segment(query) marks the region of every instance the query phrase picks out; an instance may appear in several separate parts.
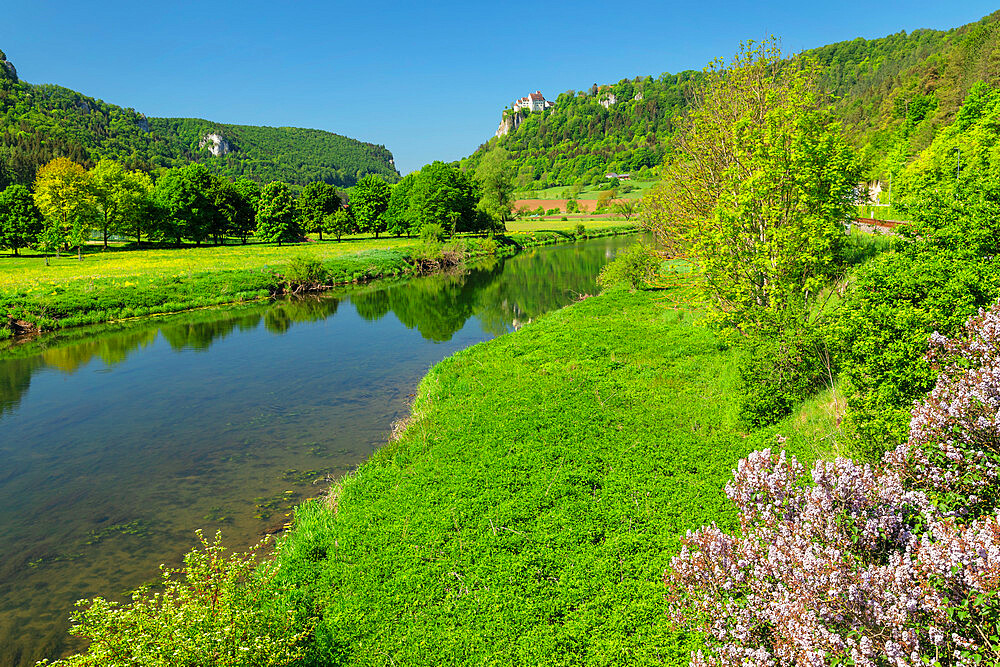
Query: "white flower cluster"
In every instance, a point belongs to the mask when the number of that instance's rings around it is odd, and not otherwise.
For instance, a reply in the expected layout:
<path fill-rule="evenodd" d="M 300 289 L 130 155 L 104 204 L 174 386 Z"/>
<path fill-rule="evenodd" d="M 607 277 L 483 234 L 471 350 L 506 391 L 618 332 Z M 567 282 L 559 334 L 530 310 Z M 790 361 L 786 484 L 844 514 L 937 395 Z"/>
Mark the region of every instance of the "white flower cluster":
<path fill-rule="evenodd" d="M 741 534 L 731 537 L 714 525 L 689 533 L 666 575 L 674 619 L 704 630 L 710 650 L 692 655 L 693 666 L 804 666 L 838 664 L 907 666 L 996 664 L 998 647 L 990 642 L 988 619 L 997 615 L 1000 586 L 1000 515 L 996 502 L 1000 469 L 1000 314 L 982 311 L 967 324 L 967 336 L 957 340 L 934 336 L 930 356 L 941 372 L 933 392 L 914 408 L 909 442 L 887 455 L 882 466 L 873 467 L 842 458 L 815 463 L 809 482 L 800 463 L 783 452 L 757 451 L 741 462 L 726 490 L 741 512 Z"/>

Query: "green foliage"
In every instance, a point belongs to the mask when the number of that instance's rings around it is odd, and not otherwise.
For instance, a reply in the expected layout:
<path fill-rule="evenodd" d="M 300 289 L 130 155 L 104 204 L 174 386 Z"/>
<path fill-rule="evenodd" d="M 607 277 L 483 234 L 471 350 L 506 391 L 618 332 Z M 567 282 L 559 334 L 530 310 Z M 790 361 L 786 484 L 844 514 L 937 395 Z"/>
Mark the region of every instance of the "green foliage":
<path fill-rule="evenodd" d="M 323 182 L 314 182 L 308 184 L 301 192 L 297 201 L 301 212 L 302 221 L 306 231 L 319 232 L 321 241 L 324 228 L 323 222 L 327 216 L 336 212 L 341 206 L 341 200 L 336 190 L 333 186 Z"/>
<path fill-rule="evenodd" d="M 814 327 L 803 326 L 797 319 L 757 332 L 739 341 L 738 373 L 740 380 L 740 388 L 736 395 L 741 422 L 751 429 L 768 426 L 787 416 L 810 395 L 825 383 L 832 382 L 833 372 L 825 343 Z"/>
<path fill-rule="evenodd" d="M 36 206 L 30 192 L 25 186 L 18 184 L 11 184 L 0 193 L 0 248 L 12 249 L 16 255 L 19 249 L 34 245 L 42 231 L 43 227 L 42 215 Z"/>
<path fill-rule="evenodd" d="M 266 242 L 276 242 L 280 245 L 283 242 L 302 240 L 302 233 L 298 223 L 298 211 L 287 184 L 279 182 L 273 182 L 265 186 L 262 190 L 256 215 L 257 225 L 255 236 Z"/>
<path fill-rule="evenodd" d="M 766 323 L 785 319 L 791 309 L 807 317 L 829 281 L 841 271 L 844 222 L 855 217 L 853 201 L 858 175 L 855 159 L 829 114 L 817 108 L 818 93 L 814 87 L 815 69 L 807 61 L 794 66 L 784 64 L 773 41 L 754 46 L 748 46 L 725 68 L 720 61 L 713 64 L 677 139 L 669 162 L 664 165 L 664 181 L 643 199 L 644 219 L 669 255 L 693 258 L 704 279 L 704 285 L 722 323 L 745 334 Z"/>
<path fill-rule="evenodd" d="M 410 207 L 410 193 L 417 178 L 417 174 L 409 174 L 391 188 L 391 192 L 386 212 L 387 232 L 398 237 L 404 235 L 410 236 L 419 232 L 420 226 Z"/>
<path fill-rule="evenodd" d="M 475 172 L 475 178 L 482 194 L 477 206 L 482 211 L 500 224 L 504 223 L 512 219 L 514 169 L 508 151 L 501 146 L 495 146 L 480 160 Z"/>
<path fill-rule="evenodd" d="M 597 279 L 598 285 L 605 289 L 623 285 L 628 286 L 632 291 L 647 286 L 656 278 L 661 262 L 654 248 L 644 244 L 638 243 L 623 251 L 602 269 Z"/>
<path fill-rule="evenodd" d="M 445 227 L 436 223 L 429 223 L 424 225 L 420 229 L 420 238 L 423 242 L 440 243 L 444 242 L 450 235 Z"/>
<path fill-rule="evenodd" d="M 359 232 L 372 234 L 377 238 L 380 232 L 385 231 L 386 227 L 386 220 L 385 215 L 390 197 L 390 188 L 384 180 L 378 176 L 370 175 L 360 180 L 350 193 L 350 210 Z"/>
<path fill-rule="evenodd" d="M 546 315 L 522 330 L 460 352 L 435 367 L 421 383 L 410 424 L 400 438 L 380 449 L 358 472 L 343 481 L 334 512 L 315 501 L 301 506 L 278 560 L 306 606 L 323 610 L 304 665 L 391 663 L 413 665 L 570 664 L 686 665 L 699 638 L 676 629 L 664 616 L 662 575 L 685 530 L 714 520 L 723 529 L 735 528 L 736 513 L 721 491 L 738 459 L 763 443 L 775 443 L 775 431 L 744 437 L 729 398 L 735 388 L 732 353 L 720 350 L 710 330 L 696 324 L 690 313 L 662 308 L 661 294 L 615 291 Z M 783 423 L 784 448 L 811 460 L 813 440 Z"/>
<path fill-rule="evenodd" d="M 0 188 L 12 181 L 30 185 L 38 168 L 57 157 L 66 157 L 88 168 L 102 159 L 114 159 L 130 170 L 139 169 L 151 173 L 159 169 L 177 167 L 196 162 L 204 164 L 212 174 L 229 178 L 248 177 L 265 181 L 277 180 L 297 184 L 321 181 L 348 188 L 366 174 L 378 174 L 392 183 L 400 177 L 392 162 L 392 154 L 383 146 L 359 141 L 320 130 L 229 125 L 198 119 L 148 118 L 132 109 L 124 109 L 59 86 L 31 84 L 0 76 Z M 204 140 L 211 133 L 221 135 L 228 144 L 231 152 L 217 156 L 210 154 Z"/>
<path fill-rule="evenodd" d="M 160 238 L 172 239 L 179 246 L 183 237 L 201 243 L 209 237 L 220 215 L 214 200 L 215 181 L 208 169 L 199 163 L 168 170 L 156 183 L 153 193 L 153 198 L 156 204 L 163 213 L 158 234 Z"/>
<path fill-rule="evenodd" d="M 282 276 L 287 283 L 294 284 L 321 284 L 325 283 L 328 277 L 327 271 L 320 260 L 314 257 L 308 256 L 295 256 L 288 265 L 282 272 Z"/>
<path fill-rule="evenodd" d="M 471 175 L 441 162 L 437 161 L 423 167 L 417 174 L 409 195 L 409 204 L 410 214 L 420 227 L 429 224 L 438 224 L 453 232 L 480 231 L 480 217 L 477 212 L 479 194 Z"/>
<path fill-rule="evenodd" d="M 198 531 L 201 547 L 185 555 L 184 567 L 178 570 L 163 569 L 159 592 L 144 586 L 133 593 L 131 603 L 123 605 L 100 598 L 79 602 L 79 609 L 73 613 L 71 633 L 91 641 L 87 652 L 51 663 L 46 660 L 39 664 L 55 667 L 122 667 L 136 665 L 147 667 L 189 667 L 286 665 L 300 656 L 302 644 L 310 632 L 306 621 L 282 593 L 277 565 L 268 559 L 258 565 L 255 557 L 263 542 L 246 554 L 226 554 L 218 532 L 211 543 Z"/>
<path fill-rule="evenodd" d="M 323 220 L 323 231 L 330 235 L 335 236 L 339 242 L 343 235 L 350 233 L 353 229 L 354 224 L 348 211 L 342 208 L 338 208 L 334 213 L 326 215 Z"/>

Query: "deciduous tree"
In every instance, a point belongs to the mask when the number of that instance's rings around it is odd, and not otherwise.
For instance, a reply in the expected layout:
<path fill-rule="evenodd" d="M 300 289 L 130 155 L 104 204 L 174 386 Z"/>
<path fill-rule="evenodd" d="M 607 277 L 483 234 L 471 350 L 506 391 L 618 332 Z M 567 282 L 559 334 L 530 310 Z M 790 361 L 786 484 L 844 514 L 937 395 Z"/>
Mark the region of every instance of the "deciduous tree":
<path fill-rule="evenodd" d="M 496 146 L 489 151 L 480 163 L 475 172 L 475 177 L 479 185 L 481 193 L 481 198 L 478 204 L 478 208 L 488 214 L 499 223 L 505 223 L 512 219 L 511 211 L 513 206 L 514 178 L 514 170 L 508 151 L 502 147 Z"/>
<path fill-rule="evenodd" d="M 301 239 L 302 235 L 298 222 L 296 205 L 288 185 L 281 182 L 271 182 L 263 188 L 256 215 L 257 225 L 255 236 L 266 242 L 277 242 L 279 246 L 286 241 L 293 241 Z"/>
<path fill-rule="evenodd" d="M 775 44 L 747 44 L 727 67 L 720 60 L 710 65 L 685 124 L 677 134 L 672 158 L 662 167 L 663 182 L 644 200 L 645 221 L 669 254 L 694 258 L 704 277 L 707 290 L 726 323 L 745 333 L 793 305 L 806 314 L 812 301 L 838 270 L 845 222 L 853 216 L 853 193 L 859 178 L 853 155 L 828 111 L 820 108 L 820 96 L 814 84 L 816 66 L 804 60 L 783 61 Z"/>
<path fill-rule="evenodd" d="M 25 186 L 18 184 L 11 184 L 0 193 L 0 247 L 10 249 L 17 255 L 19 248 L 28 247 L 36 243 L 39 235 L 42 231 L 42 216 L 35 204 L 30 192 Z"/>
<path fill-rule="evenodd" d="M 80 165 L 66 158 L 56 158 L 38 169 L 34 186 L 34 201 L 54 229 L 49 235 L 54 238 L 59 236 L 78 248 L 78 259 L 82 259 L 82 245 L 86 242 L 97 215 L 97 211 L 90 178 L 87 171 Z"/>
<path fill-rule="evenodd" d="M 323 224 L 326 217 L 341 207 L 341 200 L 335 188 L 331 185 L 321 181 L 310 183 L 304 187 L 297 201 L 302 215 L 303 226 L 307 231 L 318 232 L 321 241 L 324 229 Z"/>
<path fill-rule="evenodd" d="M 360 232 L 375 234 L 375 239 L 386 227 L 385 213 L 387 209 L 390 196 L 390 188 L 381 177 L 374 175 L 368 175 L 361 179 L 351 191 L 350 202 L 351 212 Z"/>
<path fill-rule="evenodd" d="M 152 190 L 152 182 L 148 175 L 140 171 L 130 171 L 117 162 L 105 159 L 100 161 L 89 173 L 96 206 L 99 213 L 98 223 L 102 233 L 104 248 L 108 247 L 108 233 L 118 232 L 135 236 L 138 244 L 141 240 L 142 232 L 146 230 L 149 198 Z"/>

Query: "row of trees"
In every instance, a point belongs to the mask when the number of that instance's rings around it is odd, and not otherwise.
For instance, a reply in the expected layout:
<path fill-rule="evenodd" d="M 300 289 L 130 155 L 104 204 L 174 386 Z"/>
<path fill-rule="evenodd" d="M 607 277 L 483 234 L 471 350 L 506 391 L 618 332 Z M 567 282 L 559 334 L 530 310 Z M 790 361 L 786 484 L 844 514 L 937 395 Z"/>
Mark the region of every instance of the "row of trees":
<path fill-rule="evenodd" d="M 21 248 L 34 247 L 49 253 L 74 246 L 80 252 L 96 230 L 106 247 L 111 236 L 133 238 L 138 246 L 145 240 L 221 244 L 233 236 L 245 244 L 251 236 L 261 241 L 282 243 L 302 240 L 307 232 L 341 237 L 350 233 L 413 235 L 429 224 L 439 225 L 445 233 L 499 230 L 510 215 L 512 188 L 507 156 L 499 151 L 474 175 L 436 161 L 392 187 L 377 175 L 364 176 L 349 193 L 349 206 L 343 193 L 323 181 L 310 183 L 296 196 L 289 185 L 280 181 L 262 185 L 245 177 L 232 181 L 211 173 L 204 165 L 194 164 L 167 170 L 155 181 L 144 171 L 130 170 L 115 161 L 103 160 L 89 170 L 67 158 L 56 158 L 37 170 L 33 191 L 20 184 L 12 184 L 0 193 L 0 246 L 18 253 Z"/>

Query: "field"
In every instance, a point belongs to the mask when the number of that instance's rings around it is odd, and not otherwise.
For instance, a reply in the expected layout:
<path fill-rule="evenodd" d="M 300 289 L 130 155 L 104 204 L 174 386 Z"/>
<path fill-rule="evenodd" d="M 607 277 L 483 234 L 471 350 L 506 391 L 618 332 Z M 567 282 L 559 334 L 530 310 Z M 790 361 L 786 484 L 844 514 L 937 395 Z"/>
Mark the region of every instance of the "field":
<path fill-rule="evenodd" d="M 434 367 L 421 384 L 411 420 L 402 436 L 384 447 L 336 492 L 336 514 L 314 501 L 301 507 L 279 557 L 297 600 L 323 609 L 308 664 L 418 665 L 543 664 L 685 665 L 698 639 L 680 632 L 667 619 L 662 576 L 685 531 L 715 520 L 724 529 L 735 528 L 735 511 L 722 490 L 738 460 L 754 449 L 780 446 L 808 461 L 832 453 L 839 402 L 828 392 L 811 400 L 799 413 L 772 428 L 747 434 L 736 422 L 736 380 L 733 351 L 720 348 L 711 331 L 699 323 L 699 313 L 670 291 L 610 292 L 549 314 L 519 332 L 462 351 Z"/>
<path fill-rule="evenodd" d="M 507 223 L 507 231 L 516 233 L 525 232 L 554 231 L 574 231 L 578 224 L 583 224 L 585 228 L 590 229 L 600 228 L 604 229 L 616 227 L 634 227 L 636 223 L 622 220 L 607 220 L 600 218 L 587 217 L 577 218 L 569 217 L 565 222 L 558 217 L 550 216 L 539 219 L 519 220 Z"/>
<path fill-rule="evenodd" d="M 367 250 L 399 248 L 416 245 L 417 239 L 392 237 L 376 239 L 367 236 L 347 238 L 340 242 L 329 240 L 283 245 L 256 243 L 235 245 L 133 250 L 114 248 L 104 251 L 101 245 L 92 245 L 86 249 L 81 262 L 74 251 L 57 259 L 50 256 L 50 266 L 46 266 L 42 255 L 15 256 L 9 253 L 0 253 L 0 293 L 29 288 L 38 284 L 58 284 L 81 279 L 124 278 L 185 275 L 193 272 L 258 269 L 264 267 L 285 265 L 295 257 L 312 256 L 322 261 Z"/>
<path fill-rule="evenodd" d="M 516 199 L 549 200 L 560 199 L 564 200 L 569 198 L 575 188 L 580 186 L 558 186 L 532 191 L 521 191 L 513 193 Z M 620 198 L 629 199 L 639 199 L 651 188 L 656 185 L 656 181 L 626 181 L 622 183 L 630 183 L 633 188 L 630 192 L 622 193 Z M 606 191 L 609 187 L 605 184 L 589 185 L 582 188 L 577 196 L 577 200 L 596 200 L 602 191 Z"/>

